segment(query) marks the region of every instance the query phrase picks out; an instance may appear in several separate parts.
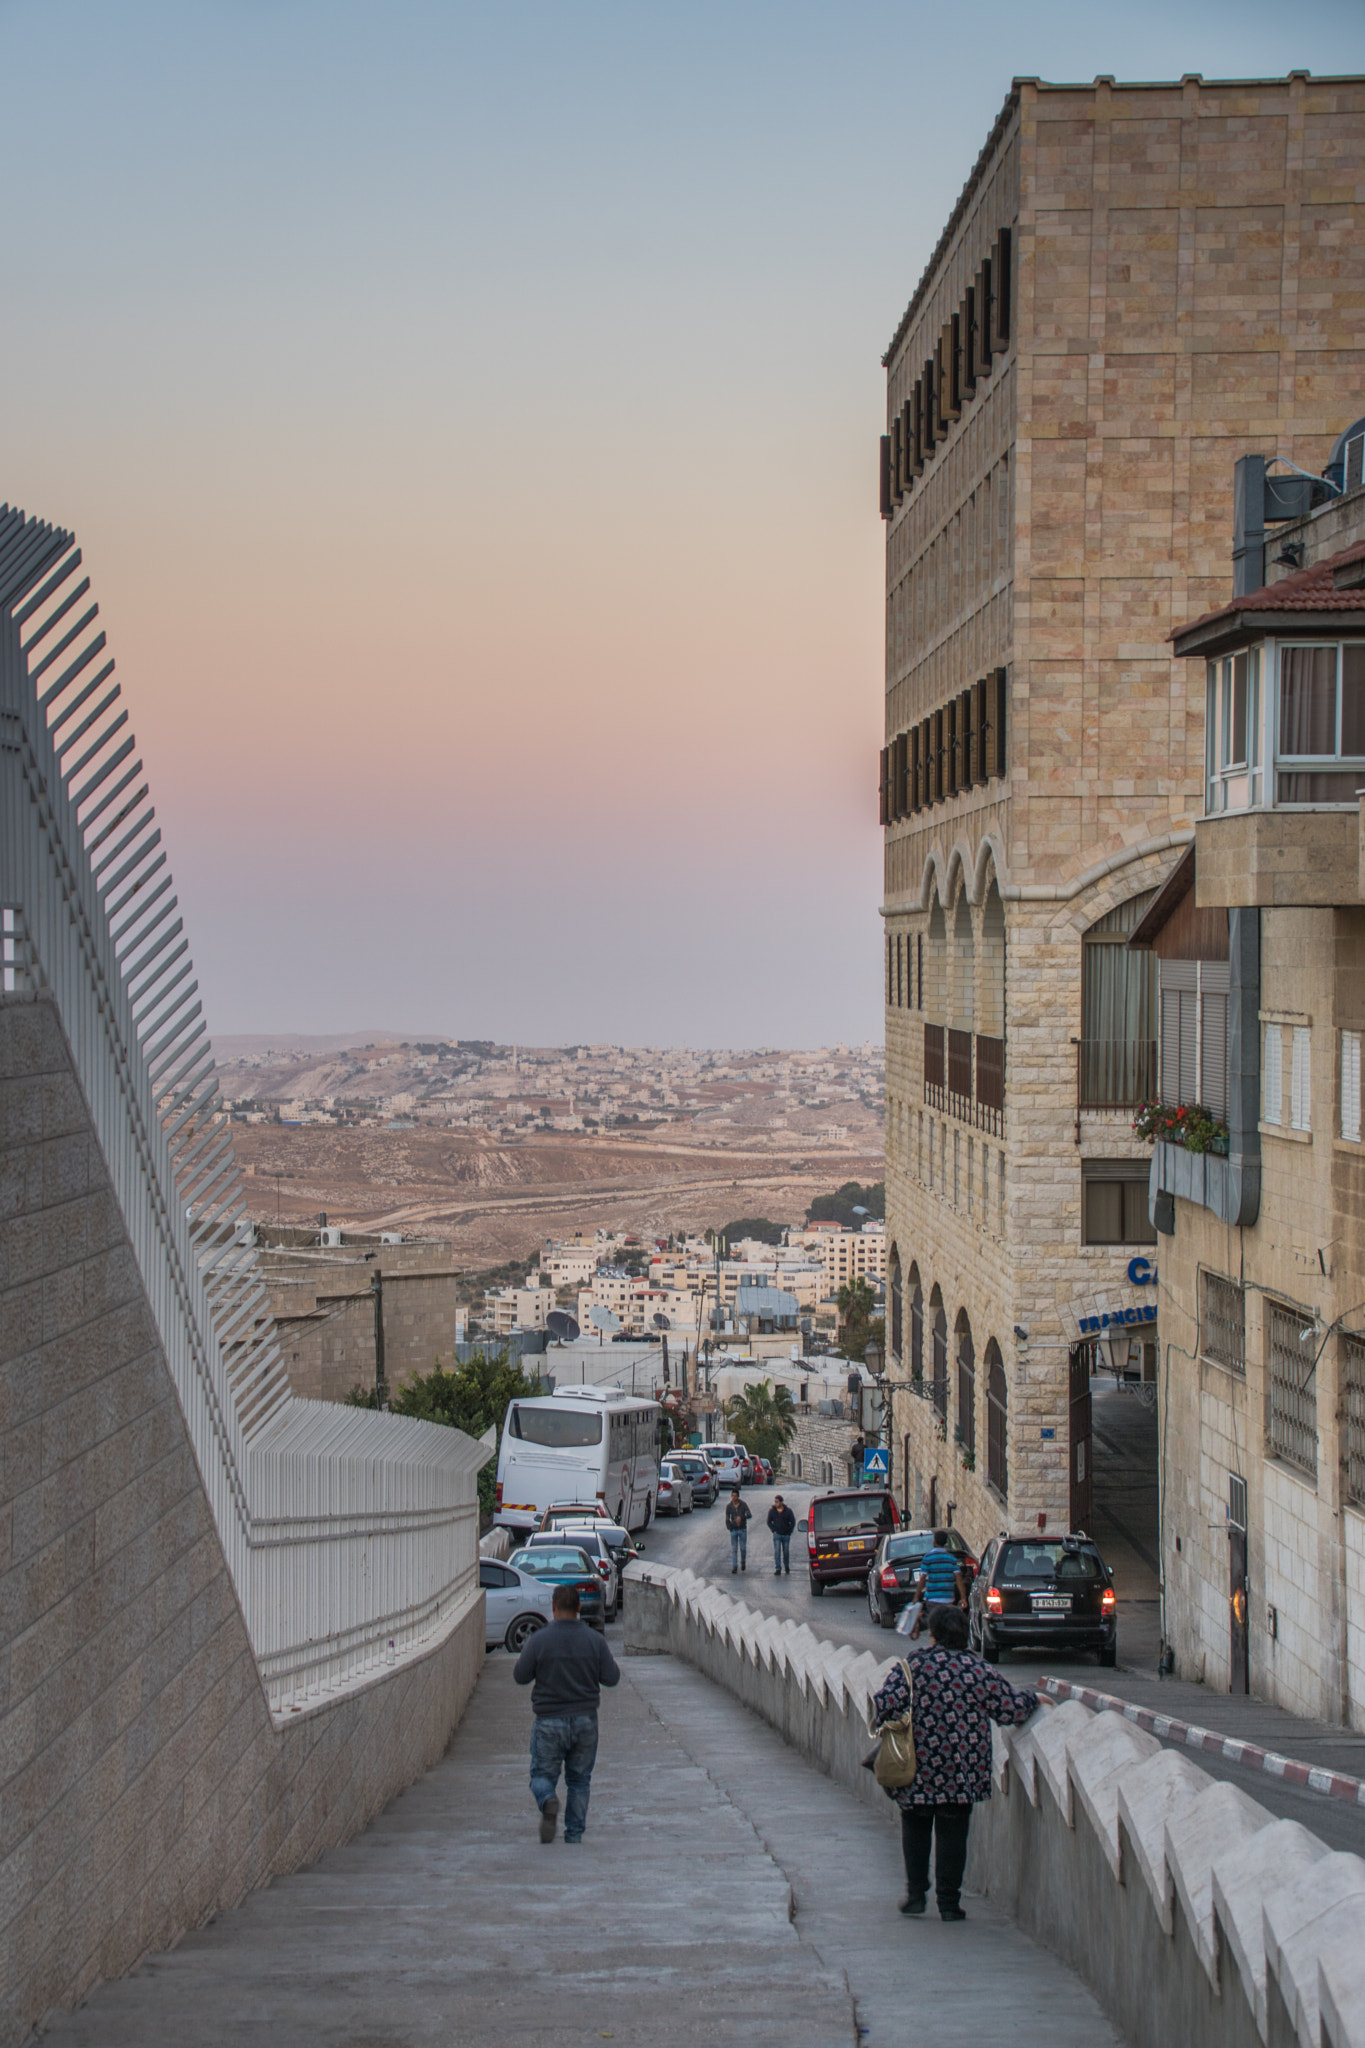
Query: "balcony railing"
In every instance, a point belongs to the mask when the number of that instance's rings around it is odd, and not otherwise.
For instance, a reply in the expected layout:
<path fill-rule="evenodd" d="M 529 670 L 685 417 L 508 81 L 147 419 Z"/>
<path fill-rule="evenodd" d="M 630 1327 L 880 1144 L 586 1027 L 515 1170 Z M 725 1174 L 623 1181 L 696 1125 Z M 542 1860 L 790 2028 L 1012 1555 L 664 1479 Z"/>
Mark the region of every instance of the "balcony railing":
<path fill-rule="evenodd" d="M 1085 1039 L 1077 1041 L 1077 1099 L 1079 1107 L 1093 1109 L 1128 1109 L 1154 1097 L 1157 1091 L 1157 1042 L 1153 1039 Z"/>
<path fill-rule="evenodd" d="M 935 1024 L 924 1025 L 924 1097 L 926 1104 L 998 1135 L 1002 1129 L 1004 1105 L 1005 1040 Z"/>

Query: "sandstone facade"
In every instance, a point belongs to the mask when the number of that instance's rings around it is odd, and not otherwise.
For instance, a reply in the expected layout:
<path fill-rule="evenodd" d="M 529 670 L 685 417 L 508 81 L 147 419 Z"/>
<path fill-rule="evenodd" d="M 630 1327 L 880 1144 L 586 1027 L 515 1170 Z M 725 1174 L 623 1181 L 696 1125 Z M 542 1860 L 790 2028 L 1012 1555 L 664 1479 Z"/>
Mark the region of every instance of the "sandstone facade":
<path fill-rule="evenodd" d="M 931 1492 L 978 1546 L 1007 1520 L 1068 1525 L 1082 1444 L 1070 1441 L 1076 1311 L 1135 1299 L 1127 1264 L 1143 1246 L 1082 1244 L 1082 1160 L 1139 1158 L 1128 1109 L 1078 1111 L 1082 935 L 1165 878 L 1203 810 L 1203 676 L 1171 658 L 1168 633 L 1229 595 L 1232 465 L 1242 452 L 1277 453 L 1319 470 L 1339 429 L 1360 411 L 1365 82 L 1293 76 L 1284 81 L 1069 87 L 1017 82 L 888 351 L 887 722 L 891 787 L 885 851 L 888 1249 L 901 1274 L 900 1346 L 892 1345 L 892 1379 L 909 1380 L 914 1286 L 929 1323 L 941 1305 L 950 1352 L 944 1417 L 905 1387 L 894 1398 L 895 1473 L 908 1503 Z M 926 1071 L 926 1024 L 1003 1043 L 1003 1112 Z M 972 772 L 931 793 L 909 785 L 916 753 L 948 742 L 947 707 L 963 707 Z M 1009 310 L 987 369 L 955 357 L 981 304 L 987 262 Z M 988 1351 L 1004 1388 L 1006 1458 L 989 1485 Z M 999 758 L 982 741 L 980 698 L 961 696 L 1004 670 Z M 953 376 L 930 452 L 913 435 L 932 369 Z M 974 1368 L 960 1386 L 955 1355 L 965 1329 Z"/>

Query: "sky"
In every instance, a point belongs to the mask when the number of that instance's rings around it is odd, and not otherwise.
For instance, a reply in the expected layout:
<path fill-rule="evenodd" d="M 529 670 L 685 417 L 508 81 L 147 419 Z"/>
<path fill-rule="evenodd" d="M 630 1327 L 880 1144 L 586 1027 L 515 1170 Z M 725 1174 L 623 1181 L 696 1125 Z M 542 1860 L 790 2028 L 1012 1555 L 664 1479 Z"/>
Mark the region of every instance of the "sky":
<path fill-rule="evenodd" d="M 172 855 L 212 1028 L 219 1032 L 386 1029 L 511 1041 L 796 1046 L 877 1038 L 881 1030 L 877 750 L 882 738 L 882 531 L 875 494 L 885 347 L 1016 73 L 1062 80 L 1365 70 L 1365 8 L 1351 2 L 1030 6 L 731 0 L 533 0 L 491 5 L 239 0 L 1 3 L 0 499 L 74 529 L 86 553 Z"/>

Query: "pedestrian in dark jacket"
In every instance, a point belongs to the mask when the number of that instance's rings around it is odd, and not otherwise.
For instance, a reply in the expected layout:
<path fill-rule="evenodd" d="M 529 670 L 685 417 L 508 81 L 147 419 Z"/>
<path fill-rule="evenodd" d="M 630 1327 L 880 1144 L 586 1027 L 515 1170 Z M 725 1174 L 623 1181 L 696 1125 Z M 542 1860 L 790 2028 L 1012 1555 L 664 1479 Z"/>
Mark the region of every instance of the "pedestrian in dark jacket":
<path fill-rule="evenodd" d="M 751 1510 L 742 1498 L 739 1488 L 735 1486 L 725 1512 L 725 1525 L 730 1534 L 732 1551 L 732 1574 L 747 1570 L 747 1523 L 752 1517 Z"/>
<path fill-rule="evenodd" d="M 907 1893 L 901 1912 L 917 1917 L 926 1911 L 931 1840 L 934 1845 L 935 1891 L 942 1920 L 964 1921 L 960 1899 L 973 1803 L 991 1796 L 992 1747 L 990 1721 L 1004 1725 L 1025 1722 L 1039 1705 L 1033 1690 L 1016 1690 L 968 1647 L 968 1619 L 963 1609 L 942 1605 L 929 1618 L 933 1646 L 914 1661 L 912 1721 L 918 1768 L 911 1784 L 890 1793 L 900 1806 Z M 912 1698 L 899 1663 L 873 1697 L 873 1727 L 904 1713 Z"/>
<path fill-rule="evenodd" d="M 790 1540 L 796 1525 L 795 1513 L 784 1502 L 783 1498 L 779 1493 L 775 1498 L 767 1516 L 767 1525 L 773 1537 L 775 1575 L 790 1574 Z"/>
<path fill-rule="evenodd" d="M 540 1838 L 543 1843 L 554 1842 L 559 1811 L 557 1784 L 562 1763 L 566 1783 L 565 1843 L 581 1841 L 584 1832 L 597 1745 L 600 1686 L 615 1687 L 621 1675 L 603 1636 L 579 1619 L 579 1594 L 573 1586 L 557 1586 L 552 1596 L 552 1622 L 529 1637 L 513 1670 L 516 1684 L 532 1684 L 533 1723 L 530 1756 L 530 1787 L 541 1813 Z"/>

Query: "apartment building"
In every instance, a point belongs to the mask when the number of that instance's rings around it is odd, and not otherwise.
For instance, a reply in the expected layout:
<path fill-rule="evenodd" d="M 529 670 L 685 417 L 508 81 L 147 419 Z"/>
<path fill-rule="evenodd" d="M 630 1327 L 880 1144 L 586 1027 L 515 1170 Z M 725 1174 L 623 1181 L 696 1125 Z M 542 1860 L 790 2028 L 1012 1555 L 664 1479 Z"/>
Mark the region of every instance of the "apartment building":
<path fill-rule="evenodd" d="M 888 348 L 881 505 L 887 524 L 884 954 L 887 1056 L 888 1337 L 897 1482 L 917 1520 L 955 1508 L 969 1539 L 980 1544 L 1008 1519 L 1085 1527 L 1091 1516 L 1089 1381 L 1098 1336 L 1121 1345 L 1130 1370 L 1155 1374 L 1161 1341 L 1146 1151 L 1132 1135 L 1134 1106 L 1157 1090 L 1157 973 L 1151 956 L 1125 943 L 1190 842 L 1203 807 L 1205 689 L 1167 644 L 1170 631 L 1227 599 L 1234 458 L 1258 450 L 1320 470 L 1342 421 L 1358 413 L 1359 204 L 1365 83 L 1294 74 L 1285 80 L 1068 86 L 1016 81 Z"/>
<path fill-rule="evenodd" d="M 1150 1199 L 1161 1250 L 1164 1622 L 1180 1670 L 1222 1690 L 1253 1691 L 1310 1717 L 1365 1727 L 1365 1146 L 1361 1107 L 1361 1048 L 1365 1033 L 1365 894 L 1359 790 L 1365 787 L 1365 417 L 1343 431 L 1326 472 L 1349 487 L 1297 521 L 1270 528 L 1271 586 L 1247 590 L 1177 634 L 1174 647 L 1207 691 L 1206 813 L 1182 862 L 1132 937 L 1157 955 L 1161 1009 L 1161 1096 L 1172 1128 L 1155 1143 Z M 1241 463 L 1238 509 L 1297 479 L 1262 478 Z M 1185 1131 L 1195 1101 L 1213 1114 L 1193 1151 Z"/>

